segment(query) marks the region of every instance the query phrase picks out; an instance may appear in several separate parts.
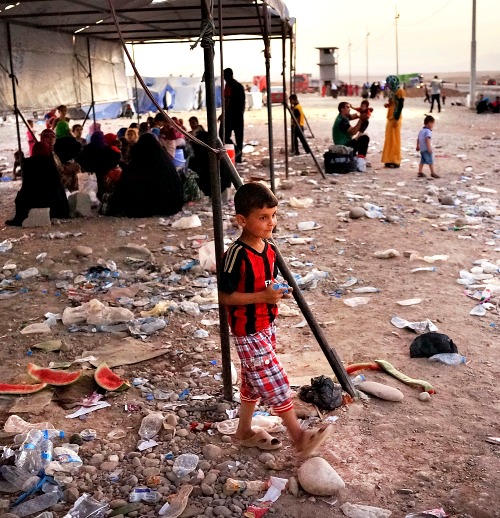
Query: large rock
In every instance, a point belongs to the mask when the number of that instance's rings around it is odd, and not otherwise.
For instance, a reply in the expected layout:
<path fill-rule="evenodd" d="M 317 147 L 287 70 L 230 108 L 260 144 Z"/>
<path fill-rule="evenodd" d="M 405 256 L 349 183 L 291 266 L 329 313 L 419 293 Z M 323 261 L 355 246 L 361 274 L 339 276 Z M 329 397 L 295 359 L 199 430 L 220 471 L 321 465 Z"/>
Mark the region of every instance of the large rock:
<path fill-rule="evenodd" d="M 349 217 L 352 219 L 358 219 L 364 217 L 365 217 L 366 213 L 365 209 L 362 207 L 352 207 L 349 212 Z"/>
<path fill-rule="evenodd" d="M 204 446 L 202 450 L 203 456 L 206 460 L 211 461 L 217 461 L 221 458 L 222 454 L 222 449 L 218 446 L 214 444 L 208 444 Z"/>
<path fill-rule="evenodd" d="M 363 392 L 377 397 L 384 400 L 395 402 L 401 402 L 404 398 L 403 393 L 399 390 L 393 387 L 382 384 L 377 382 L 369 381 L 364 381 L 357 384 L 357 388 Z"/>
<path fill-rule="evenodd" d="M 392 512 L 388 510 L 376 507 L 364 505 L 356 504 L 351 504 L 347 502 L 341 506 L 342 513 L 349 518 L 389 518 L 392 514 Z"/>
<path fill-rule="evenodd" d="M 298 480 L 303 489 L 309 493 L 316 496 L 330 496 L 336 494 L 345 487 L 345 483 L 337 473 L 326 460 L 320 457 L 315 457 L 304 462 L 298 471 Z"/>
<path fill-rule="evenodd" d="M 86 257 L 92 255 L 93 251 L 90 247 L 82 245 L 76 245 L 72 250 L 73 254 L 78 257 Z"/>
<path fill-rule="evenodd" d="M 22 227 L 28 228 L 41 227 L 51 226 L 50 213 L 50 208 L 46 207 L 47 208 L 33 208 L 29 211 L 28 216 L 22 223 Z"/>
<path fill-rule="evenodd" d="M 118 253 L 126 257 L 129 257 L 137 259 L 141 259 L 146 261 L 150 261 L 153 259 L 153 255 L 151 251 L 145 247 L 131 243 L 121 246 L 116 249 Z"/>
<path fill-rule="evenodd" d="M 68 201 L 70 210 L 70 218 L 84 217 L 88 217 L 92 215 L 91 202 L 90 196 L 86 193 L 77 192 L 72 194 L 68 197 Z"/>

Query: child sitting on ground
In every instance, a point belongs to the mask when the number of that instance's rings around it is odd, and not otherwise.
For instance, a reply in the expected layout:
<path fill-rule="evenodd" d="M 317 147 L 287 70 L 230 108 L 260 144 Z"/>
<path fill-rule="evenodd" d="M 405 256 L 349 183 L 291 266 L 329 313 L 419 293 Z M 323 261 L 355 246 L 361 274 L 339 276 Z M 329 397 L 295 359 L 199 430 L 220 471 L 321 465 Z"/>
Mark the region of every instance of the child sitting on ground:
<path fill-rule="evenodd" d="M 420 131 L 418 135 L 416 150 L 420 151 L 421 159 L 418 170 L 418 177 L 426 177 L 425 173 L 423 173 L 423 166 L 428 164 L 431 172 L 431 177 L 436 178 L 440 178 L 440 176 L 435 173 L 434 166 L 432 144 L 431 145 L 432 131 L 435 120 L 433 116 L 427 115 L 424 120 L 424 126 Z"/>
<path fill-rule="evenodd" d="M 275 226 L 278 200 L 268 188 L 258 183 L 248 183 L 239 188 L 235 195 L 234 201 L 237 221 L 242 230 L 241 236 L 226 251 L 219 281 L 219 301 L 228 307 L 228 317 L 235 344 L 241 363 L 241 404 L 235 440 L 243 447 L 256 447 L 262 450 L 274 450 L 281 447 L 281 442 L 262 429 L 252 430 L 251 421 L 258 399 L 273 407 L 273 412 L 281 417 L 298 453 L 304 457 L 310 456 L 329 435 L 330 430 L 328 426 L 313 430 L 302 431 L 293 406 L 288 378 L 276 355 L 275 321 L 278 311 L 277 303 L 283 298 L 290 298 L 285 288 L 275 288 L 275 278 L 278 273 L 276 263 L 276 251 L 270 240 Z"/>
<path fill-rule="evenodd" d="M 369 119 L 373 111 L 373 108 L 369 106 L 369 101 L 365 99 L 360 103 L 360 107 L 356 108 L 353 107 L 354 110 L 360 114 L 358 115 L 366 115 L 366 120 L 364 120 L 361 124 L 361 126 L 359 132 L 360 135 L 364 133 L 366 130 L 369 124 Z"/>

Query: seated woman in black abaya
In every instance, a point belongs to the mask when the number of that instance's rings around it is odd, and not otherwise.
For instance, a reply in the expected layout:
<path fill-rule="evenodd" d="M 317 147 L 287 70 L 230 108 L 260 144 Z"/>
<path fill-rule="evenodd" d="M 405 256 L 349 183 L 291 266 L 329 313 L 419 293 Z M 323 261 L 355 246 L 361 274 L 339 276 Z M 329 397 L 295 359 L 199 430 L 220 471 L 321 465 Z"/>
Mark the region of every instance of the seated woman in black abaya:
<path fill-rule="evenodd" d="M 129 162 L 124 168 L 121 176 L 109 201 L 106 214 L 121 215 L 128 217 L 137 217 L 166 216 L 176 214 L 183 208 L 183 193 L 181 181 L 173 164 L 165 151 L 154 135 L 146 133 L 141 135 L 137 143 L 131 148 Z"/>
<path fill-rule="evenodd" d="M 50 208 L 50 217 L 64 219 L 69 218 L 69 207 L 65 191 L 61 182 L 61 178 L 51 151 L 45 143 L 37 142 L 33 148 L 32 156 L 25 160 L 22 186 L 15 199 L 16 213 L 13 219 L 6 221 L 6 225 L 20 226 L 32 208 Z"/>

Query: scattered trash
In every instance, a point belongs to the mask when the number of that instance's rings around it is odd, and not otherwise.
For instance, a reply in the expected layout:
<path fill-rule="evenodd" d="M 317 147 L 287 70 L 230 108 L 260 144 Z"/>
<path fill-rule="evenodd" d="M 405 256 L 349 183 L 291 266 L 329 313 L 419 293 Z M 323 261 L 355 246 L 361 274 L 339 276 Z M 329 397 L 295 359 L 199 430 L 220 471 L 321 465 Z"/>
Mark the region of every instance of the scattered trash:
<path fill-rule="evenodd" d="M 437 509 L 433 509 L 419 512 L 415 513 L 411 513 L 406 515 L 405 518 L 426 518 L 430 516 L 432 517 L 441 518 L 447 518 L 449 515 L 445 512 L 443 508 L 435 508 Z"/>
<path fill-rule="evenodd" d="M 178 518 L 184 511 L 187 505 L 189 497 L 193 489 L 192 485 L 187 484 L 182 486 L 176 494 L 169 497 L 169 501 L 164 504 L 158 512 L 159 516 L 163 516 L 166 518 Z"/>
<path fill-rule="evenodd" d="M 299 395 L 300 399 L 308 403 L 311 403 L 315 405 L 320 409 L 330 411 L 342 405 L 342 387 L 339 385 L 334 383 L 332 379 L 325 376 L 320 376 L 311 379 L 311 385 L 305 385 L 300 388 Z"/>
<path fill-rule="evenodd" d="M 457 353 L 458 351 L 457 347 L 452 340 L 452 339 L 445 334 L 434 332 L 427 332 L 415 338 L 410 346 L 410 358 L 427 358 L 442 353 Z"/>
<path fill-rule="evenodd" d="M 343 300 L 344 304 L 350 307 L 357 307 L 359 306 L 368 304 L 370 300 L 370 297 L 353 297 L 355 298 L 345 299 Z"/>
<path fill-rule="evenodd" d="M 413 299 L 409 299 L 398 301 L 397 302 L 398 305 L 404 306 L 408 306 L 420 304 L 422 301 L 423 300 L 419 298 L 415 298 Z"/>
<path fill-rule="evenodd" d="M 411 273 L 424 272 L 428 271 L 432 272 L 436 272 L 438 268 L 434 267 L 419 267 L 411 270 Z"/>
<path fill-rule="evenodd" d="M 201 221 L 198 215 L 192 215 L 190 216 L 182 217 L 173 223 L 172 224 L 172 228 L 182 230 L 194 228 L 201 227 L 202 225 Z"/>
<path fill-rule="evenodd" d="M 436 354 L 428 358 L 429 361 L 442 363 L 447 365 L 451 365 L 455 366 L 463 363 L 464 365 L 466 362 L 466 357 L 463 356 L 457 353 L 439 353 L 441 354 Z"/>
<path fill-rule="evenodd" d="M 313 205 L 314 201 L 312 198 L 302 198 L 290 197 L 289 202 L 290 206 L 294 208 L 309 208 Z"/>
<path fill-rule="evenodd" d="M 416 332 L 416 333 L 421 334 L 433 331 L 438 331 L 438 329 L 428 318 L 424 321 L 418 322 L 410 322 L 406 320 L 396 316 L 391 318 L 391 324 L 400 329 L 408 328 Z"/>
<path fill-rule="evenodd" d="M 392 512 L 388 510 L 376 507 L 366 505 L 356 504 L 352 504 L 346 501 L 340 508 L 345 516 L 349 518 L 389 518 L 392 514 Z"/>
<path fill-rule="evenodd" d="M 172 470 L 178 478 L 182 478 L 195 470 L 197 466 L 199 461 L 199 456 L 192 454 L 182 454 L 177 457 L 172 468 Z"/>
<path fill-rule="evenodd" d="M 303 231 L 315 230 L 323 227 L 321 225 L 314 221 L 306 221 L 304 222 L 299 222 L 297 225 L 298 230 Z"/>

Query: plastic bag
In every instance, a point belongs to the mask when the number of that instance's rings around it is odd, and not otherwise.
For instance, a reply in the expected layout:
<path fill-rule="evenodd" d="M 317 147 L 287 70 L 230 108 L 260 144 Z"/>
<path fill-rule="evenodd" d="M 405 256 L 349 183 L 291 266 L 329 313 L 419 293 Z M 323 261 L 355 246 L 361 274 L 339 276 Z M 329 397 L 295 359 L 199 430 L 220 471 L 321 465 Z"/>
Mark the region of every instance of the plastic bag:
<path fill-rule="evenodd" d="M 172 224 L 172 228 L 179 229 L 189 229 L 203 226 L 202 225 L 201 220 L 197 214 L 191 216 L 183 217 L 173 223 Z"/>
<path fill-rule="evenodd" d="M 452 339 L 445 334 L 434 332 L 428 332 L 417 337 L 412 343 L 410 347 L 410 357 L 415 358 L 422 358 L 420 357 L 428 358 L 434 355 L 444 353 L 457 353 L 458 351 L 457 347 L 452 340 Z"/>
<path fill-rule="evenodd" d="M 216 272 L 215 244 L 215 241 L 210 241 L 202 246 L 198 251 L 199 257 L 199 261 L 200 265 L 204 270 L 212 272 Z"/>
<path fill-rule="evenodd" d="M 307 385 L 300 387 L 299 396 L 304 402 L 315 404 L 320 409 L 329 411 L 339 407 L 342 403 L 342 389 L 340 385 L 334 383 L 332 379 L 325 376 L 321 376 L 311 379 L 311 386 Z"/>

